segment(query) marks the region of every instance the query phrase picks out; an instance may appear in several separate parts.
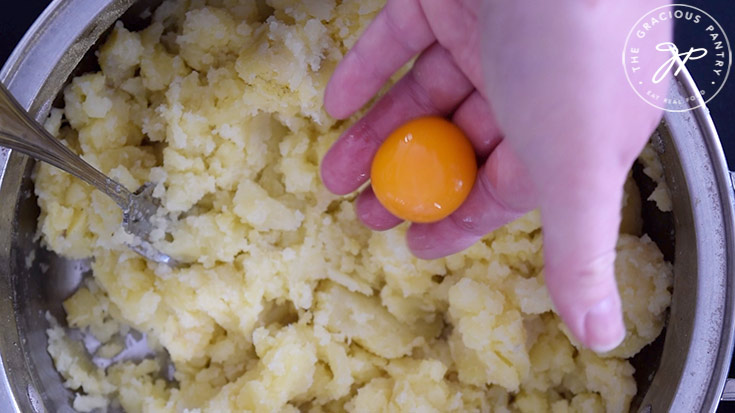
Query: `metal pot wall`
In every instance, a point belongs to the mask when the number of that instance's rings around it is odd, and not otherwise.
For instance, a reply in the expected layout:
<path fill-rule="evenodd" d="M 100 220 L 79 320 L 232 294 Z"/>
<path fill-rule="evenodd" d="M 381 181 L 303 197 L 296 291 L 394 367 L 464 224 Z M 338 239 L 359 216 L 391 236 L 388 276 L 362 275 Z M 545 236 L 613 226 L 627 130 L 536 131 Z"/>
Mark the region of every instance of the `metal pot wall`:
<path fill-rule="evenodd" d="M 667 181 L 672 192 L 673 214 L 669 216 L 675 236 L 671 248 L 675 265 L 673 300 L 665 336 L 634 359 L 639 390 L 632 409 L 644 412 L 713 412 L 721 398 L 735 395 L 725 383 L 733 345 L 735 282 L 735 222 L 733 186 L 713 123 L 705 108 L 683 113 L 666 113 L 655 140 L 665 167 Z M 61 303 L 77 286 L 85 270 L 84 263 L 64 260 L 42 250 L 34 239 L 38 214 L 30 177 L 33 162 L 19 154 L 0 148 L 0 330 L 0 404 L 2 411 L 27 412 L 71 412 L 71 398 L 46 351 L 45 312 L 49 311 L 60 320 L 64 319 Z M 0 73 L 0 79 L 26 108 L 39 120 L 43 119 L 66 81 L 73 75 L 94 67 L 91 49 L 117 19 L 122 18 L 128 27 L 136 29 L 146 25 L 139 17 L 146 8 L 152 9 L 162 1 L 108 0 L 55 0 L 27 33 Z M 691 96 L 696 87 L 687 73 L 682 73 L 670 91 L 671 97 Z M 27 269 L 26 258 L 33 250 L 36 257 L 35 264 Z M 40 271 L 39 262 L 50 266 L 49 272 Z"/>

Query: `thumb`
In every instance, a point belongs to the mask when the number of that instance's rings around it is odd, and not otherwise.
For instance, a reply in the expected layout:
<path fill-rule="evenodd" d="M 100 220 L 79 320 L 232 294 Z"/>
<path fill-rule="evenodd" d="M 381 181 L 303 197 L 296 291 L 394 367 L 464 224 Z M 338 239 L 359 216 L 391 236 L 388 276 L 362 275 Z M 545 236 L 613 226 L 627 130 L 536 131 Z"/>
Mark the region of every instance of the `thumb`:
<path fill-rule="evenodd" d="M 615 251 L 620 221 L 620 208 L 626 172 L 625 168 L 612 166 L 603 168 L 598 165 L 582 165 L 574 172 L 569 167 L 570 174 L 557 175 L 541 196 L 541 210 L 544 232 L 545 277 L 548 290 L 557 311 L 574 336 L 585 346 L 597 352 L 606 352 L 618 346 L 624 338 L 625 332 L 620 301 L 615 278 Z"/>
<path fill-rule="evenodd" d="M 532 8 L 525 2 L 484 1 L 483 60 L 486 99 L 492 103 L 498 124 L 528 170 L 536 190 L 543 221 L 546 283 L 553 302 L 563 320 L 583 345 L 599 352 L 612 349 L 621 342 L 625 335 L 620 301 L 614 277 L 614 266 L 624 180 L 633 161 L 660 119 L 661 111 L 648 105 L 633 92 L 619 63 L 626 34 L 638 19 L 656 5 L 665 4 L 668 0 L 587 1 L 534 2 Z M 671 39 L 671 24 L 667 22 L 646 39 L 653 45 Z M 645 70 L 658 67 L 666 59 L 663 53 L 651 56 Z M 651 93 L 665 97 L 667 85 L 662 81 Z"/>

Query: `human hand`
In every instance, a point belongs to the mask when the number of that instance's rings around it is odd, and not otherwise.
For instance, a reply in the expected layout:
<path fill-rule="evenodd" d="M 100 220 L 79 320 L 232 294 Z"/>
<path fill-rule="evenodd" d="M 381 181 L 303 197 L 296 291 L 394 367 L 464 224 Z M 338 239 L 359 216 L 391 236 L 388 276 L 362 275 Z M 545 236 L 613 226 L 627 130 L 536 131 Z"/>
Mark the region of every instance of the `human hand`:
<path fill-rule="evenodd" d="M 333 145 L 322 162 L 322 178 L 328 189 L 339 194 L 351 193 L 367 181 L 373 156 L 389 133 L 408 120 L 427 115 L 449 116 L 467 134 L 483 164 L 469 197 L 457 211 L 439 223 L 411 225 L 407 233 L 408 246 L 417 257 L 430 259 L 452 254 L 472 245 L 489 232 L 540 206 L 544 230 L 545 280 L 556 309 L 575 337 L 584 345 L 602 353 L 620 344 L 625 333 L 614 275 L 614 264 L 624 180 L 630 167 L 660 118 L 660 111 L 644 103 L 627 84 L 620 59 L 626 35 L 636 20 L 663 1 L 659 0 L 525 2 L 502 0 L 391 0 L 336 69 L 325 95 L 326 110 L 335 118 L 346 118 L 367 102 L 399 67 L 418 54 L 414 67 Z M 369 187 L 356 200 L 358 216 L 371 229 L 386 230 L 401 222 L 382 207 Z M 671 31 L 660 30 L 648 40 L 655 44 L 668 40 Z M 648 62 L 647 71 L 665 60 Z M 666 85 L 662 83 L 656 92 L 664 95 Z"/>

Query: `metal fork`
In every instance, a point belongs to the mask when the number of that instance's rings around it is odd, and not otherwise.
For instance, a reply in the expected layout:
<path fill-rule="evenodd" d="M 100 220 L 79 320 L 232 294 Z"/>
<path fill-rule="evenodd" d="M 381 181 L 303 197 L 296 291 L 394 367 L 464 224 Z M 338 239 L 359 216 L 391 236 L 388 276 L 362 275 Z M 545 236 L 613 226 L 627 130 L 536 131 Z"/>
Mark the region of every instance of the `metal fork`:
<path fill-rule="evenodd" d="M 123 186 L 108 177 L 83 160 L 49 133 L 25 111 L 5 87 L 0 83 L 0 145 L 23 153 L 61 169 L 81 179 L 104 193 L 114 200 L 123 212 L 122 226 L 124 230 L 136 238 L 136 242 L 128 244 L 131 249 L 146 258 L 155 262 L 175 266 L 179 263 L 171 257 L 157 250 L 150 241 L 149 236 L 154 227 L 151 218 L 155 215 L 159 205 L 152 196 L 153 184 L 147 183 L 132 193 Z"/>

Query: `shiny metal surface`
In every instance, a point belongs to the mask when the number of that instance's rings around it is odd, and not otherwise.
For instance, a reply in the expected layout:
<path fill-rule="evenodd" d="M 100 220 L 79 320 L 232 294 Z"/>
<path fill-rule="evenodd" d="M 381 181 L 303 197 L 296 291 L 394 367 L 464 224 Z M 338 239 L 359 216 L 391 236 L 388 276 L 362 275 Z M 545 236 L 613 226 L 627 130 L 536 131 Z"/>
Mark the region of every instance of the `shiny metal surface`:
<path fill-rule="evenodd" d="M 673 223 L 667 230 L 676 240 L 671 246 L 675 275 L 672 306 L 665 336 L 647 348 L 633 360 L 640 394 L 634 401 L 632 410 L 647 412 L 714 412 L 722 395 L 733 342 L 733 305 L 735 286 L 735 241 L 733 217 L 733 191 L 715 129 L 705 108 L 688 113 L 666 114 L 656 140 L 674 203 L 674 212 L 666 217 Z M 38 211 L 29 178 L 33 163 L 20 154 L 0 150 L 0 314 L 0 326 L 4 331 L 0 338 L 0 404 L 5 412 L 70 411 L 70 393 L 64 389 L 46 351 L 46 310 L 63 321 L 62 300 L 75 290 L 87 270 L 85 263 L 65 260 L 47 252 L 34 239 Z M 129 27 L 141 28 L 140 11 L 154 6 L 160 1 L 108 0 L 56 0 L 27 34 L 0 74 L 0 79 L 37 120 L 44 118 L 54 99 L 72 73 L 93 68 L 82 58 L 120 15 Z M 679 84 L 672 87 L 669 95 L 680 98 L 695 88 L 687 74 L 682 72 Z M 36 260 L 26 260 L 32 252 Z"/>
<path fill-rule="evenodd" d="M 78 156 L 63 144 L 48 133 L 39 123 L 32 119 L 18 103 L 4 86 L 0 85 L 0 146 L 19 151 L 37 160 L 46 162 L 71 174 L 81 179 L 105 193 L 111 198 L 123 209 L 127 206 L 131 193 L 119 184 L 110 179 Z"/>
<path fill-rule="evenodd" d="M 155 217 L 158 207 L 152 195 L 153 185 L 149 183 L 144 184 L 140 189 L 133 193 L 89 164 L 48 133 L 41 125 L 30 117 L 4 86 L 0 83 L 0 146 L 18 151 L 59 168 L 81 179 L 104 193 L 116 202 L 123 212 L 122 225 L 125 231 L 136 237 L 136 241 L 130 244 L 130 248 L 146 258 L 155 262 L 172 265 L 176 263 L 171 257 L 157 250 L 150 242 L 149 235 L 154 229 L 151 219 Z"/>
<path fill-rule="evenodd" d="M 32 196 L 32 186 L 29 180 L 32 164 L 25 156 L 5 150 L 0 150 L 0 291 L 0 325 L 3 331 L 0 335 L 0 404 L 3 412 L 72 412 L 70 392 L 63 387 L 62 381 L 46 351 L 45 330 L 48 326 L 44 316 L 47 310 L 61 320 L 63 313 L 60 303 L 78 286 L 85 271 L 84 264 L 59 259 L 47 253 L 33 241 L 34 226 L 29 225 L 38 211 Z M 133 4 L 135 0 L 54 0 L 34 24 L 18 45 L 0 73 L 0 81 L 10 90 L 21 105 L 38 121 L 44 120 L 53 101 L 69 77 L 104 32 Z M 38 252 L 31 268 L 26 268 L 25 261 L 31 250 Z M 41 263 L 50 266 L 46 274 L 41 269 Z"/>
<path fill-rule="evenodd" d="M 662 138 L 661 155 L 666 171 L 666 177 L 672 194 L 676 251 L 674 261 L 674 282 L 672 303 L 661 363 L 642 405 L 651 405 L 654 413 L 664 411 L 699 412 L 714 411 L 721 397 L 733 349 L 735 283 L 735 226 L 733 205 L 735 201 L 724 156 L 717 132 L 705 107 L 689 112 L 664 114 L 665 128 L 658 128 Z M 695 96 L 696 86 L 688 73 L 682 72 L 677 84 L 672 86 L 669 96 Z"/>
<path fill-rule="evenodd" d="M 721 400 L 724 401 L 735 401 L 735 379 L 728 379 L 725 384 L 722 394 Z"/>

